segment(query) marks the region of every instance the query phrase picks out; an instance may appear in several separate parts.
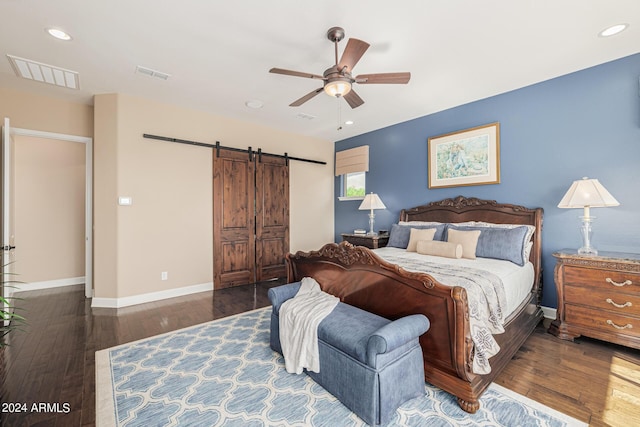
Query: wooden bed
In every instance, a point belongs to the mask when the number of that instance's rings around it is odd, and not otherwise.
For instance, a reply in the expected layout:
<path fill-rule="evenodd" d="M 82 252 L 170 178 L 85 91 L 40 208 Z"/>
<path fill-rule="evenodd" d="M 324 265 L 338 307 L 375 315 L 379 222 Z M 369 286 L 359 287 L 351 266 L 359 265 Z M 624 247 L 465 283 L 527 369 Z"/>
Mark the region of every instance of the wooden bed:
<path fill-rule="evenodd" d="M 339 244 L 331 243 L 316 251 L 286 255 L 289 282 L 299 281 L 306 276 L 315 278 L 325 292 L 338 296 L 342 301 L 393 320 L 409 314 L 422 313 L 430 319 L 431 327 L 420 339 L 423 354 L 426 381 L 456 396 L 461 409 L 473 414 L 479 409 L 479 398 L 494 379 L 502 371 L 543 317 L 540 306 L 541 286 L 541 233 L 543 210 L 537 209 L 460 196 L 401 211 L 400 221 L 434 221 L 448 223 L 475 221 L 510 224 L 528 224 L 536 227 L 530 258 L 534 268 L 534 284 L 529 297 L 506 319 L 504 326 L 505 332 L 494 336 L 501 351 L 490 359 L 491 373 L 484 375 L 474 374 L 472 370 L 474 347 L 470 332 L 466 292 L 464 288 L 440 283 L 425 273 L 408 272 L 396 265 L 384 261 L 367 248 L 343 242 Z"/>

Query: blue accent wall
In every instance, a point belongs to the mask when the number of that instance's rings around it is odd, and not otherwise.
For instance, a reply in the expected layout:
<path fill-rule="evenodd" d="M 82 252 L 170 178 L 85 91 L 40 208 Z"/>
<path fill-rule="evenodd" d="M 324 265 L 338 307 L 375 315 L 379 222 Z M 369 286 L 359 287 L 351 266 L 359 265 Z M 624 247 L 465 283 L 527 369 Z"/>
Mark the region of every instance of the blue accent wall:
<path fill-rule="evenodd" d="M 573 181 L 585 176 L 598 179 L 621 204 L 617 207 L 591 209 L 595 217 L 592 245 L 601 251 L 640 252 L 640 53 L 624 58 L 492 97 L 405 122 L 334 143 L 337 151 L 363 145 L 370 145 L 370 169 L 367 175 L 366 191 L 378 193 L 388 209 L 376 211 L 375 230 L 388 228 L 398 220 L 400 210 L 459 195 L 488 199 L 544 209 L 543 234 L 543 306 L 558 307 L 553 276 L 555 261 L 551 253 L 559 249 L 580 247 L 582 242 L 579 230 L 581 209 L 558 209 L 557 205 Z M 427 174 L 427 138 L 482 125 L 493 122 L 500 122 L 501 184 L 435 189 L 428 189 Z M 341 241 L 340 233 L 351 232 L 356 228 L 368 229 L 368 212 L 358 210 L 359 201 L 335 201 L 335 240 Z M 339 195 L 340 181 L 335 179 L 335 195 Z"/>

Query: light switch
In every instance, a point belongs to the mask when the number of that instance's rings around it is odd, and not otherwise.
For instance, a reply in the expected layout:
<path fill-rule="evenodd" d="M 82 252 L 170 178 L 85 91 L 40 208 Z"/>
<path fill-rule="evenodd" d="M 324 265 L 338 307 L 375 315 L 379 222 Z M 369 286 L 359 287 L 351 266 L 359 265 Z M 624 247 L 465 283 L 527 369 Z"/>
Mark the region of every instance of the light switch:
<path fill-rule="evenodd" d="M 119 197 L 118 200 L 118 204 L 122 206 L 128 206 L 132 205 L 132 198 L 130 197 Z"/>

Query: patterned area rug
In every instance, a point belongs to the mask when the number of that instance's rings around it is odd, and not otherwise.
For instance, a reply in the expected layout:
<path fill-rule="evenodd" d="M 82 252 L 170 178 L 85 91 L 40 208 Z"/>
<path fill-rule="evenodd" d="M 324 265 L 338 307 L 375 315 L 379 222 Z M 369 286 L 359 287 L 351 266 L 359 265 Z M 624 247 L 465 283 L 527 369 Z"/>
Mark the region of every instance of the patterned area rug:
<path fill-rule="evenodd" d="M 269 324 L 271 311 L 268 307 L 96 352 L 96 426 L 223 426 L 227 427 L 268 426 L 364 426 L 364 422 L 305 374 L 299 375 L 285 373 L 283 358 L 269 348 Z M 480 411 L 473 415 L 462 412 L 452 395 L 426 384 L 424 397 L 414 399 L 402 405 L 389 425 L 398 426 L 587 426 L 574 419 L 494 384 L 482 395 Z"/>

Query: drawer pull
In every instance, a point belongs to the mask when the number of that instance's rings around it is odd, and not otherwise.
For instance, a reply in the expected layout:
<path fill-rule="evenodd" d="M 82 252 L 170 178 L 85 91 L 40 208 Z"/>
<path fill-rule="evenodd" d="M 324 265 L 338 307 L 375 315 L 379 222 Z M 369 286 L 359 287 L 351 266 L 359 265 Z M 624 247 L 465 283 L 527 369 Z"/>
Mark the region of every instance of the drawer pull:
<path fill-rule="evenodd" d="M 617 329 L 622 330 L 627 329 L 631 329 L 634 327 L 630 324 L 627 324 L 623 326 L 620 326 L 616 324 L 611 320 L 607 319 L 606 323 L 612 326 Z"/>
<path fill-rule="evenodd" d="M 632 303 L 630 302 L 626 302 L 623 304 L 618 304 L 614 302 L 611 298 L 607 298 L 606 301 L 608 303 L 618 308 L 632 307 Z"/>
<path fill-rule="evenodd" d="M 624 282 L 620 283 L 614 281 L 610 278 L 606 277 L 605 281 L 617 287 L 622 287 L 628 285 L 632 285 L 633 282 L 630 280 L 625 280 Z"/>

